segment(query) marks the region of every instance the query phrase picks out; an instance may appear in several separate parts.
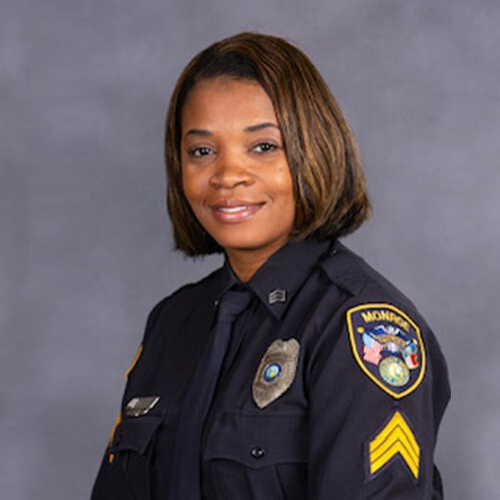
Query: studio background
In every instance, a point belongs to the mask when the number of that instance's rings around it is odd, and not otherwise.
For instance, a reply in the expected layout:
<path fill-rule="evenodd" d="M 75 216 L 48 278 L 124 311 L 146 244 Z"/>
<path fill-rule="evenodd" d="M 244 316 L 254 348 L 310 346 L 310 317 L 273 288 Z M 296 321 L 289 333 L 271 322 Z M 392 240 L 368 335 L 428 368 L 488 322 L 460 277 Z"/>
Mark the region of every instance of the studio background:
<path fill-rule="evenodd" d="M 119 407 L 126 372 L 141 339 L 147 313 L 157 301 L 188 281 L 197 280 L 220 263 L 219 257 L 193 262 L 173 252 L 164 199 L 163 124 L 168 100 L 178 74 L 195 53 L 217 39 L 247 29 L 284 36 L 304 49 L 330 84 L 359 141 L 374 208 L 374 218 L 345 242 L 411 297 L 433 328 L 448 359 L 452 386 L 452 400 L 441 429 L 436 458 L 444 479 L 447 500 L 499 500 L 500 442 L 498 379 L 500 375 L 498 321 L 500 290 L 499 261 L 500 115 L 500 4 L 495 0 L 312 0 L 199 1 L 132 0 L 0 0 L 0 329 L 0 488 L 2 499 L 87 499 Z"/>

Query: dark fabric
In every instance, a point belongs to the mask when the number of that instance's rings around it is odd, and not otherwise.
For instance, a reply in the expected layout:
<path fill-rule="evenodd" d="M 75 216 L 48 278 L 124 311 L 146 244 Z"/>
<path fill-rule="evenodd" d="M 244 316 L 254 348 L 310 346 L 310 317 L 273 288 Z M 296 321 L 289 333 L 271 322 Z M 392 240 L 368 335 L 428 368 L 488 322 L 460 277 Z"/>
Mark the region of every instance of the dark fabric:
<path fill-rule="evenodd" d="M 200 456 L 202 471 L 202 499 L 207 500 L 305 500 L 435 500 L 443 498 L 441 483 L 433 458 L 438 428 L 450 395 L 446 365 L 436 338 L 411 301 L 357 256 L 340 243 L 296 241 L 277 251 L 247 285 L 254 297 L 247 309 L 237 318 L 203 430 Z M 93 500 L 167 499 L 172 467 L 175 438 L 180 412 L 189 382 L 210 339 L 210 329 L 217 311 L 213 303 L 238 281 L 227 264 L 198 283 L 184 287 L 160 303 L 150 315 L 143 341 L 143 353 L 129 377 L 123 399 L 122 420 L 106 453 L 93 492 Z M 353 307 L 372 303 L 385 303 L 396 307 L 413 320 L 420 329 L 427 361 L 424 375 L 417 389 L 401 399 L 394 398 L 369 378 L 356 361 L 349 339 L 347 312 Z M 398 454 L 374 476 L 368 472 L 368 445 L 373 437 L 397 410 L 405 415 L 420 449 L 418 479 L 414 478 L 403 459 Z M 253 385 L 261 361 L 273 342 L 294 339 L 301 345 L 293 381 L 286 391 L 264 408 L 258 408 L 253 395 Z M 134 419 L 124 415 L 125 406 L 133 397 L 160 396 L 160 402 L 147 416 Z M 271 303 L 270 297 L 276 289 L 286 291 L 284 300 Z M 134 434 L 130 424 L 141 424 L 147 431 Z M 138 436 L 145 440 L 139 447 Z"/>
<path fill-rule="evenodd" d="M 248 306 L 251 296 L 248 291 L 231 289 L 222 296 L 218 307 L 217 320 L 213 330 L 213 339 L 197 368 L 183 402 L 175 442 L 173 457 L 173 465 L 168 498 L 172 500 L 201 499 L 200 449 L 202 429 L 213 395 L 221 366 L 229 344 L 233 320 Z"/>

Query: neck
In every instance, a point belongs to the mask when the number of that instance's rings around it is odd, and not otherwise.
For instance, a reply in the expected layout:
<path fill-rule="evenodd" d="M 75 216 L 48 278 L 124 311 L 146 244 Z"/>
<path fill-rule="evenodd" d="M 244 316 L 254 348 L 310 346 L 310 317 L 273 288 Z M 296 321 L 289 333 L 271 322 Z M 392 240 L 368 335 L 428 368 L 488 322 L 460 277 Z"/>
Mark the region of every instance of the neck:
<path fill-rule="evenodd" d="M 226 254 L 233 271 L 242 283 L 248 282 L 254 275 L 267 261 L 274 253 L 287 243 L 287 240 L 274 248 L 265 247 L 267 249 L 257 250 L 226 249 Z"/>
<path fill-rule="evenodd" d="M 241 282 L 245 283 L 249 281 L 257 271 L 265 263 L 267 259 L 238 259 L 233 256 L 228 255 L 228 259 L 232 269 L 235 274 Z"/>

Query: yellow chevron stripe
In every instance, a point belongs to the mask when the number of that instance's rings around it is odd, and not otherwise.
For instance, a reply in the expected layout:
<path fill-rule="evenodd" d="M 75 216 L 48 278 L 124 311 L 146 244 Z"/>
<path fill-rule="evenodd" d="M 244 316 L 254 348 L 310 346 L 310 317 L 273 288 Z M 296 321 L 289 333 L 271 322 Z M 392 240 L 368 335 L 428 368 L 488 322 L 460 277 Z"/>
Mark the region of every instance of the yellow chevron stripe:
<path fill-rule="evenodd" d="M 419 446 L 413 434 L 406 421 L 398 410 L 384 428 L 370 443 L 370 451 L 374 450 L 380 446 L 386 441 L 388 440 L 393 432 L 398 429 L 403 433 L 417 457 L 418 459 L 419 451 Z"/>
<path fill-rule="evenodd" d="M 410 441 L 407 437 L 405 433 L 398 426 L 391 434 L 387 440 L 383 442 L 380 446 L 376 447 L 372 447 L 372 442 L 370 445 L 371 461 L 373 462 L 379 459 L 380 456 L 385 454 L 393 445 L 394 443 L 399 442 L 405 447 L 409 456 L 414 463 L 418 465 L 419 459 L 419 449 L 415 449 Z"/>
<path fill-rule="evenodd" d="M 418 478 L 419 470 L 420 448 L 412 431 L 402 414 L 397 410 L 392 418 L 376 437 L 369 443 L 370 459 L 370 472 L 374 474 L 390 461 L 397 453 L 407 463 L 415 478 Z"/>
<path fill-rule="evenodd" d="M 370 470 L 373 475 L 376 472 L 391 460 L 395 456 L 399 453 L 399 454 L 406 462 L 413 474 L 416 479 L 418 479 L 419 471 L 419 466 L 413 462 L 406 449 L 401 442 L 397 442 L 392 445 L 389 450 L 385 453 L 375 462 L 371 462 L 370 466 Z"/>

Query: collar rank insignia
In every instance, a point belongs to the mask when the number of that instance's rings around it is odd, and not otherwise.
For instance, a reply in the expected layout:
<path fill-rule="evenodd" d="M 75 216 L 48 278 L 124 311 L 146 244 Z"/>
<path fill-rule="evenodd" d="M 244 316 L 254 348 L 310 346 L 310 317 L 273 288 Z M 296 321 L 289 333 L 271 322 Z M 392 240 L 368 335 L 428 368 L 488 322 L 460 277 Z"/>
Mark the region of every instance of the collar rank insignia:
<path fill-rule="evenodd" d="M 368 460 L 367 467 L 367 473 L 368 479 L 370 479 L 399 459 L 403 461 L 407 466 L 415 481 L 418 480 L 419 474 L 420 452 L 420 447 L 409 423 L 401 411 L 396 411 L 387 423 L 376 434 L 367 444 L 366 449 L 366 455 Z"/>
<path fill-rule="evenodd" d="M 287 340 L 275 340 L 269 347 L 261 360 L 254 379 L 252 391 L 254 401 L 261 410 L 274 401 L 287 391 L 293 382 L 295 376 L 300 348 L 299 342 L 294 337 Z"/>
<path fill-rule="evenodd" d="M 268 301 L 270 305 L 271 305 L 278 302 L 282 303 L 286 302 L 286 290 L 279 289 L 275 289 L 269 293 L 268 296 Z"/>
<path fill-rule="evenodd" d="M 393 397 L 399 399 L 405 397 L 417 388 L 424 376 L 426 360 L 424 347 L 419 327 L 404 312 L 390 304 L 378 303 L 376 304 L 365 304 L 351 308 L 347 313 L 347 322 L 351 346 L 356 361 L 366 375 L 378 386 Z"/>

